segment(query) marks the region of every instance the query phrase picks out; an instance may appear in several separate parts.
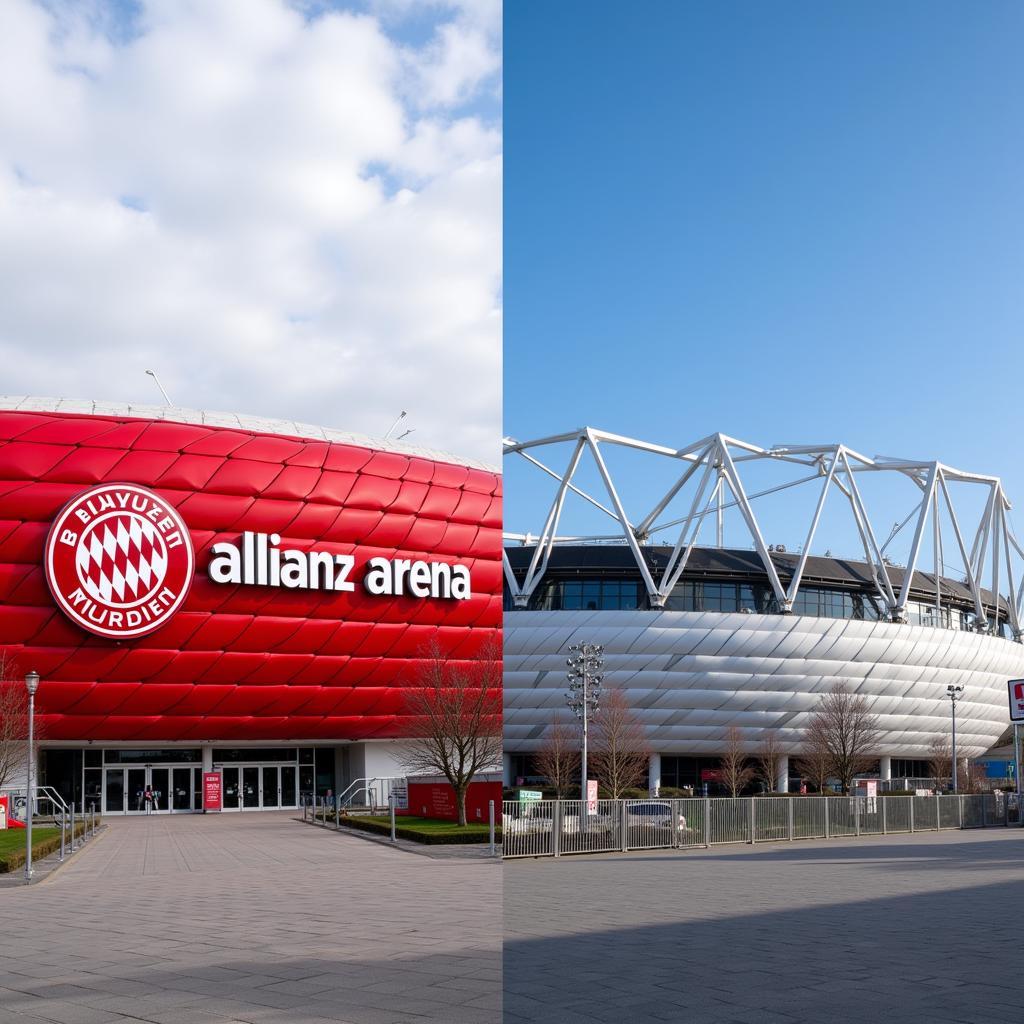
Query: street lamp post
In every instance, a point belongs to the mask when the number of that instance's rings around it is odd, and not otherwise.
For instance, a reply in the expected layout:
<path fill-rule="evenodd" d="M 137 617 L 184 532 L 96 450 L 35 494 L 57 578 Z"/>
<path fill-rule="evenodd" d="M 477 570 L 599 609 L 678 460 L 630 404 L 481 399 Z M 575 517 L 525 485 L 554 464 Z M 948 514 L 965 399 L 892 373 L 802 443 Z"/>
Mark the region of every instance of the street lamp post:
<path fill-rule="evenodd" d="M 32 857 L 32 822 L 35 790 L 34 781 L 34 753 L 33 749 L 34 731 L 34 700 L 40 679 L 39 673 L 31 671 L 25 676 L 25 681 L 29 699 L 28 720 L 28 741 L 26 795 L 26 852 L 25 875 L 26 883 L 30 882 L 33 876 Z"/>
<path fill-rule="evenodd" d="M 956 793 L 958 788 L 957 773 L 956 723 L 956 708 L 957 702 L 962 696 L 964 687 L 960 685 L 949 684 L 947 687 L 947 694 L 951 700 L 952 714 L 952 762 L 951 779 L 953 792 Z"/>
<path fill-rule="evenodd" d="M 569 687 L 567 703 L 582 725 L 581 770 L 581 798 L 583 802 L 583 817 L 586 813 L 587 799 L 587 753 L 589 716 L 598 710 L 600 697 L 601 671 L 603 667 L 603 645 L 582 643 L 569 646 L 572 657 L 567 658 Z"/>

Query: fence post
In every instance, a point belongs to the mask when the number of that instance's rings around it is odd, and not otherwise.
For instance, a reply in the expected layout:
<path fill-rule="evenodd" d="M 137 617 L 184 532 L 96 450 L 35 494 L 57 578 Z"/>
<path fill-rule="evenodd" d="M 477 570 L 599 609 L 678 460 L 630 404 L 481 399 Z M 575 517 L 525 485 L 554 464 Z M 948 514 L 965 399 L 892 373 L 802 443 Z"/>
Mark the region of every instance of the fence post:
<path fill-rule="evenodd" d="M 936 794 L 936 811 L 935 815 L 936 819 L 936 830 L 937 832 L 941 830 L 941 814 L 940 807 L 941 795 Z"/>
<path fill-rule="evenodd" d="M 561 820 L 562 816 L 561 809 L 562 800 L 556 799 L 553 806 L 552 845 L 553 856 L 557 857 L 560 856 Z"/>
<path fill-rule="evenodd" d="M 887 818 L 886 807 L 887 801 L 885 798 L 879 797 L 877 798 L 880 802 L 882 818 L 882 833 L 887 835 Z"/>
<path fill-rule="evenodd" d="M 983 828 L 987 827 L 987 807 L 986 794 L 982 793 L 980 797 L 981 807 L 981 825 Z"/>
<path fill-rule="evenodd" d="M 1009 801 L 1008 796 L 1004 795 L 1002 800 L 1004 815 L 1004 827 L 1008 827 L 1009 823 Z"/>
<path fill-rule="evenodd" d="M 340 830 L 340 799 L 339 795 L 335 795 L 334 799 L 335 819 L 335 824 L 336 830 Z"/>
<path fill-rule="evenodd" d="M 829 797 L 824 797 L 822 798 L 824 805 L 824 839 L 830 839 L 829 818 Z"/>
<path fill-rule="evenodd" d="M 912 834 L 915 830 L 915 817 L 914 813 L 915 809 L 915 797 L 912 796 L 907 797 L 909 804 L 909 819 L 910 831 Z"/>
<path fill-rule="evenodd" d="M 789 841 L 793 841 L 794 837 L 794 802 L 792 797 L 787 797 L 788 836 Z"/>
<path fill-rule="evenodd" d="M 853 797 L 854 803 L 855 834 L 858 838 L 861 834 L 860 815 L 860 797 Z"/>
<path fill-rule="evenodd" d="M 496 855 L 495 834 L 495 804 L 493 799 L 489 801 L 489 830 L 490 852 L 492 856 Z"/>
<path fill-rule="evenodd" d="M 704 832 L 704 846 L 707 850 L 710 846 L 710 816 L 711 806 L 709 797 L 704 797 L 703 834 Z"/>
<path fill-rule="evenodd" d="M 963 831 L 963 795 L 957 795 L 958 819 L 958 828 Z"/>
<path fill-rule="evenodd" d="M 621 850 L 623 853 L 628 852 L 628 835 L 627 812 L 627 805 L 625 800 L 622 800 L 620 804 L 621 840 Z"/>
<path fill-rule="evenodd" d="M 750 797 L 749 818 L 749 840 L 750 844 L 755 844 L 755 797 Z"/>
<path fill-rule="evenodd" d="M 60 861 L 64 861 L 65 851 L 65 842 L 66 820 L 66 813 L 62 808 L 61 819 L 61 835 L 59 859 Z"/>

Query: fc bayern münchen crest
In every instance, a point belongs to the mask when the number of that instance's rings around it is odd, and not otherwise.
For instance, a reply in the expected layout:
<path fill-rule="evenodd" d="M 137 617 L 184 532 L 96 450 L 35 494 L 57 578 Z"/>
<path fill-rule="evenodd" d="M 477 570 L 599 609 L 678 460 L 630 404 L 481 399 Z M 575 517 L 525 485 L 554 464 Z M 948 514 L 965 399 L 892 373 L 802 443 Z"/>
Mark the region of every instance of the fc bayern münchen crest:
<path fill-rule="evenodd" d="M 104 484 L 79 494 L 62 509 L 50 529 L 45 548 L 45 568 L 48 585 L 59 606 L 72 621 L 94 634 L 115 639 L 129 639 L 147 634 L 166 624 L 184 601 L 193 577 L 194 557 L 190 534 L 173 505 L 146 488 L 129 484 Z"/>

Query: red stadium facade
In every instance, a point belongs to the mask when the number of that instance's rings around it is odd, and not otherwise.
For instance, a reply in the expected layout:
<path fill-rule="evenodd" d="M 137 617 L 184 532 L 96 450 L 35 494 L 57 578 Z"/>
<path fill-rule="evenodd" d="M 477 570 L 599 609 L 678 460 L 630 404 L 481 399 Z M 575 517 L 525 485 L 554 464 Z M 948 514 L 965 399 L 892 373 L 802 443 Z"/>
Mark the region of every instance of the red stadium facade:
<path fill-rule="evenodd" d="M 501 478 L 494 469 L 448 456 L 298 425 L 186 411 L 24 399 L 0 399 L 0 644 L 9 677 L 39 671 L 40 779 L 84 807 L 125 814 L 143 809 L 140 794 L 150 789 L 158 810 L 200 810 L 202 771 L 222 771 L 225 808 L 293 807 L 306 793 L 341 792 L 359 780 L 401 775 L 402 740 L 411 734 L 403 693 L 422 670 L 432 642 L 451 660 L 472 661 L 501 637 Z"/>

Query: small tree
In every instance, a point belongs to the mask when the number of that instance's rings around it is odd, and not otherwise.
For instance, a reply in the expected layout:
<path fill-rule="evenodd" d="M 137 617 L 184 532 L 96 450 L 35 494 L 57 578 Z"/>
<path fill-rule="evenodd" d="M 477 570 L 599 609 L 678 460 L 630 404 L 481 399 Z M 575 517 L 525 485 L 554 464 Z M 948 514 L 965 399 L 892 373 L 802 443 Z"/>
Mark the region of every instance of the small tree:
<path fill-rule="evenodd" d="M 952 771 L 952 749 L 950 737 L 944 735 L 940 735 L 933 738 L 929 746 L 929 771 L 941 789 L 944 782 L 951 779 Z"/>
<path fill-rule="evenodd" d="M 759 745 L 756 753 L 754 770 L 756 778 L 762 784 L 765 791 L 770 792 L 775 791 L 777 782 L 779 763 L 782 754 L 777 733 L 773 730 L 765 733 Z"/>
<path fill-rule="evenodd" d="M 597 778 L 614 799 L 618 799 L 624 790 L 637 786 L 644 780 L 648 770 L 650 751 L 644 728 L 632 710 L 623 690 L 612 688 L 606 690 L 591 727 L 591 750 L 589 764 Z"/>
<path fill-rule="evenodd" d="M 14 664 L 4 653 L 0 651 L 0 789 L 4 788 L 13 778 L 24 776 L 28 751 L 28 696 L 23 679 L 11 679 L 15 672 Z"/>
<path fill-rule="evenodd" d="M 832 762 L 825 732 L 823 720 L 813 716 L 804 732 L 801 753 L 797 763 L 797 769 L 812 785 L 820 793 L 825 793 L 829 777 L 832 773 Z"/>
<path fill-rule="evenodd" d="M 450 662 L 435 641 L 424 650 L 415 681 L 406 696 L 406 710 L 413 718 L 411 743 L 403 759 L 406 770 L 411 773 L 443 775 L 455 791 L 459 825 L 466 825 L 466 794 L 475 775 L 501 763 L 501 653 L 499 644 L 487 643 L 473 663 Z"/>
<path fill-rule="evenodd" d="M 563 722 L 555 720 L 548 729 L 533 759 L 537 772 L 547 778 L 548 782 L 555 790 L 559 798 L 563 798 L 569 789 L 574 777 L 578 775 L 580 763 L 580 739 L 579 730 Z"/>
<path fill-rule="evenodd" d="M 721 781 L 729 791 L 732 797 L 736 798 L 748 784 L 754 776 L 754 770 L 748 765 L 747 757 L 743 750 L 742 735 L 737 727 L 731 726 L 726 733 L 726 748 L 720 762 Z"/>
<path fill-rule="evenodd" d="M 812 713 L 812 719 L 829 754 L 832 774 L 838 777 L 843 793 L 849 793 L 855 775 L 872 767 L 877 757 L 877 748 L 880 734 L 877 717 L 870 713 L 867 700 L 863 695 L 855 694 L 842 684 L 837 684 L 824 694 L 817 710 Z"/>

